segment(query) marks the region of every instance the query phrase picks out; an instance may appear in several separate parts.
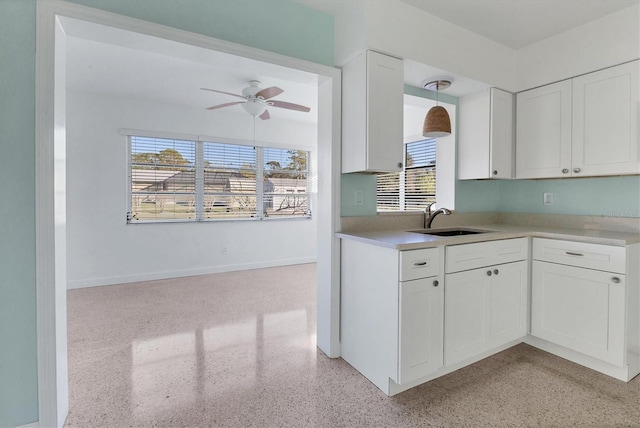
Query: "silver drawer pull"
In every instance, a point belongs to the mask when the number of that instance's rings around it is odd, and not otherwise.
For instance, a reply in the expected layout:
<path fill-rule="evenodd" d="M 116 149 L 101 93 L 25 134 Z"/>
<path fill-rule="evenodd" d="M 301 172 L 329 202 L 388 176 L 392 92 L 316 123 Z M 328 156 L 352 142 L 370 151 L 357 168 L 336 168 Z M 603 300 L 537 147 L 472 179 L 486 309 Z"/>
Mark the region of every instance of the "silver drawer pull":
<path fill-rule="evenodd" d="M 567 251 L 566 253 L 567 255 L 578 256 L 584 256 L 584 254 L 573 252 L 571 252 Z"/>
<path fill-rule="evenodd" d="M 427 262 L 425 261 L 421 262 L 416 262 L 412 264 L 415 266 L 423 266 L 427 265 Z"/>
<path fill-rule="evenodd" d="M 619 282 L 621 281 L 620 278 L 616 277 L 614 277 L 610 280 L 615 284 L 621 283 Z"/>

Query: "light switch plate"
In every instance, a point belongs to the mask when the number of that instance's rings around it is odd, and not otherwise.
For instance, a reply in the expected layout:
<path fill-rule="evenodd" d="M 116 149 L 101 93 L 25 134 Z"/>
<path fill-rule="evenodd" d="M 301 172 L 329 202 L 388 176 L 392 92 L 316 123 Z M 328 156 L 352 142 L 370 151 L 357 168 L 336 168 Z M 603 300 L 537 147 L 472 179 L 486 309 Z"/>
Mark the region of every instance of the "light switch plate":
<path fill-rule="evenodd" d="M 553 205 L 554 203 L 554 194 L 552 193 L 544 193 L 543 196 L 544 205 Z"/>

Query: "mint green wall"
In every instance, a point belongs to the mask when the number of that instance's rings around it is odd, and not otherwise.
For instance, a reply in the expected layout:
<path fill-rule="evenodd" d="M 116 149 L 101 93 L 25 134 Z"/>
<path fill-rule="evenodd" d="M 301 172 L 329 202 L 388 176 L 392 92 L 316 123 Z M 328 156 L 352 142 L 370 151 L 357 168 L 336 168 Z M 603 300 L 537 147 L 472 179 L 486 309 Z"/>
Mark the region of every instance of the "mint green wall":
<path fill-rule="evenodd" d="M 500 193 L 499 210 L 506 212 L 519 212 L 586 215 L 616 217 L 640 217 L 640 177 L 635 176 L 627 177 L 611 177 L 567 179 L 500 181 Z M 546 207 L 543 203 L 543 196 L 545 192 L 555 193 L 554 204 Z"/>
<path fill-rule="evenodd" d="M 12 427 L 31 423 L 38 420 L 36 338 L 35 250 L 35 32 L 36 0 L 0 0 L 0 179 L 3 184 L 0 188 L 0 427 Z M 164 0 L 73 0 L 78 3 L 235 42 L 326 65 L 333 65 L 333 17 L 287 0 L 192 0 L 188 1 Z"/>
<path fill-rule="evenodd" d="M 72 2 L 144 20 L 202 34 L 220 39 L 330 66 L 334 66 L 334 20 L 332 16 L 289 0 L 191 0 L 187 1 L 165 0 L 70 0 Z"/>
<path fill-rule="evenodd" d="M 371 216 L 377 214 L 376 205 L 376 175 L 372 174 L 342 174 L 341 179 L 341 215 L 346 217 L 355 216 Z M 356 190 L 362 190 L 364 198 L 362 206 L 356 206 L 354 202 Z"/>
<path fill-rule="evenodd" d="M 34 92 L 35 87 L 35 0 L 1 0 L 0 8 L 0 182 L 4 183 L 0 190 L 0 426 L 15 426 L 37 420 L 36 304 L 35 289 L 35 168 Z"/>

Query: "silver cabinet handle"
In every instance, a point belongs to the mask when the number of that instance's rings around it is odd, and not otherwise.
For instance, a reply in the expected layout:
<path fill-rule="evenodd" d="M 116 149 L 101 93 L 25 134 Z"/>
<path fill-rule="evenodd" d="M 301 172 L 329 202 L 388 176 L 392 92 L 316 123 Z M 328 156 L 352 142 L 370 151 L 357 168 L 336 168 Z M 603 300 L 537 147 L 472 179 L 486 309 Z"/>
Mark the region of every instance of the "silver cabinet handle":
<path fill-rule="evenodd" d="M 487 276 L 491 276 L 492 274 L 491 270 L 489 270 L 486 272 Z"/>
<path fill-rule="evenodd" d="M 569 169 L 565 168 L 563 170 L 562 168 L 562 172 L 563 174 L 567 174 L 569 173 Z"/>
<path fill-rule="evenodd" d="M 494 269 L 493 273 L 496 275 L 500 274 L 499 273 L 499 270 L 498 269 Z"/>
<path fill-rule="evenodd" d="M 614 277 L 610 280 L 615 284 L 621 283 L 619 282 L 621 281 L 620 278 L 616 277 Z"/>
<path fill-rule="evenodd" d="M 497 170 L 493 170 L 493 175 L 498 175 L 498 171 Z"/>
<path fill-rule="evenodd" d="M 424 266 L 428 263 L 425 261 L 421 262 L 416 262 L 412 265 L 417 266 Z"/>
<path fill-rule="evenodd" d="M 574 168 L 573 171 L 575 173 L 580 173 L 581 171 L 581 169 L 579 168 Z"/>
<path fill-rule="evenodd" d="M 438 280 L 434 280 L 433 282 L 433 286 L 437 287 L 439 285 L 439 281 Z"/>
<path fill-rule="evenodd" d="M 400 162 L 397 164 L 398 168 L 402 168 L 403 167 L 403 163 L 401 162 Z"/>
<path fill-rule="evenodd" d="M 567 251 L 566 252 L 567 255 L 578 256 L 584 256 L 584 254 L 580 253 L 573 252 Z"/>

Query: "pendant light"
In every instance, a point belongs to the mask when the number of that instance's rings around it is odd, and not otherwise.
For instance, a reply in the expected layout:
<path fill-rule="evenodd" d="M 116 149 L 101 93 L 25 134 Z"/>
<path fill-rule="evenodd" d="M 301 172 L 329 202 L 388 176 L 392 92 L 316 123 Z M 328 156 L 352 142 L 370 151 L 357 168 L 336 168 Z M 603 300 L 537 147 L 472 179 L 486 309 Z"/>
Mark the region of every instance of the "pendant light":
<path fill-rule="evenodd" d="M 423 82 L 423 87 L 428 90 L 436 90 L 436 106 L 431 108 L 426 115 L 423 126 L 423 137 L 435 138 L 447 136 L 451 134 L 451 125 L 449 116 L 446 109 L 443 107 L 438 105 L 438 96 L 439 90 L 448 88 L 451 84 L 451 80 L 437 80 L 433 81 Z"/>

